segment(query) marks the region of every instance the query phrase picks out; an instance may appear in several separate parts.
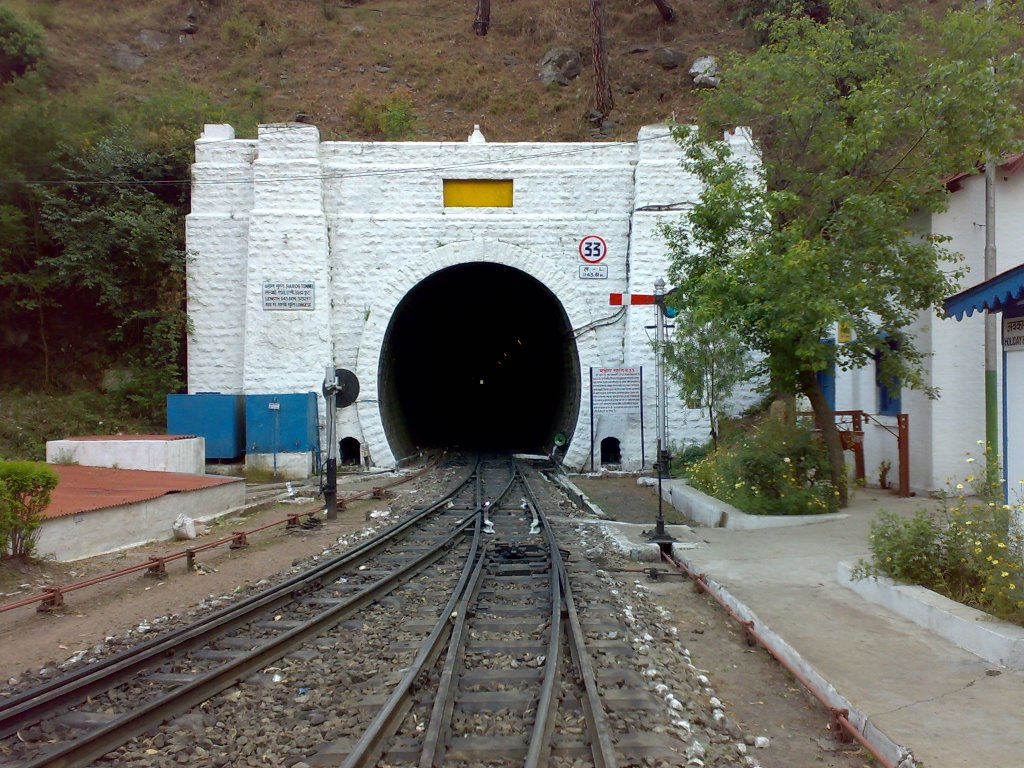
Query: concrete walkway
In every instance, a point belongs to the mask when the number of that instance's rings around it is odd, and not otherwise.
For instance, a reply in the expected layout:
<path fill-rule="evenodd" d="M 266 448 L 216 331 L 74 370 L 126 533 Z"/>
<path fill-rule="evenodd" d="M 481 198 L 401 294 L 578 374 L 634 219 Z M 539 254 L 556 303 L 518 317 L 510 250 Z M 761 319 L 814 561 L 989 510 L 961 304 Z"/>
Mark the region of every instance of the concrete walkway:
<path fill-rule="evenodd" d="M 1021 768 L 1024 764 L 1024 672 L 1008 670 L 969 653 L 930 631 L 868 602 L 836 581 L 837 562 L 851 563 L 868 554 L 869 525 L 881 509 L 910 514 L 926 501 L 919 499 L 902 499 L 885 492 L 858 489 L 845 518 L 801 526 L 743 531 L 697 527 L 671 527 L 682 541 L 675 548 L 675 556 L 703 574 L 755 618 L 758 627 L 776 635 L 793 650 L 801 664 L 819 675 L 851 706 L 851 722 L 866 721 L 866 732 L 880 731 L 880 735 L 911 751 L 918 764 L 931 768 Z M 630 526 L 629 540 L 643 542 L 637 526 Z"/>

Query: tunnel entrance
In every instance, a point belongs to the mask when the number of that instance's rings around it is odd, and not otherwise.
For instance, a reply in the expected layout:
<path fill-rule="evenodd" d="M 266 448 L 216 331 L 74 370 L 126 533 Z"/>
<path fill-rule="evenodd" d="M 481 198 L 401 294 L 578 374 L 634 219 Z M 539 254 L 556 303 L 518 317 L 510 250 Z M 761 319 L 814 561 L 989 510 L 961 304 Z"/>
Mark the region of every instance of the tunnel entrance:
<path fill-rule="evenodd" d="M 399 461 L 423 448 L 444 446 L 469 449 L 549 453 L 557 433 L 573 434 L 580 404 L 579 356 L 564 308 L 552 292 L 536 279 L 512 267 L 487 263 L 472 263 L 447 268 L 432 275 L 411 289 L 395 310 L 385 336 L 378 370 L 380 412 L 392 451 Z"/>

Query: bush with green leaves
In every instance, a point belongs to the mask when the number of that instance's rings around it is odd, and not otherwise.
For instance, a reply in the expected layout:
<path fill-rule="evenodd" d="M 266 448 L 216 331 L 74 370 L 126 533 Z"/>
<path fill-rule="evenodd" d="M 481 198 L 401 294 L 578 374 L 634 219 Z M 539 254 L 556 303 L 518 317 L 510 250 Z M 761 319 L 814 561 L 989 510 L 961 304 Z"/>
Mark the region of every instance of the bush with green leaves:
<path fill-rule="evenodd" d="M 42 29 L 30 22 L 21 19 L 9 9 L 0 6 L 0 83 L 8 83 L 24 75 L 29 71 L 36 68 L 46 55 Z"/>
<path fill-rule="evenodd" d="M 690 481 L 693 487 L 728 503 L 749 514 L 762 515 L 798 515 L 834 512 L 838 509 L 839 493 L 830 480 L 827 452 L 819 437 L 804 425 L 771 416 L 755 428 L 734 434 L 720 443 L 718 449 L 690 467 Z"/>
<path fill-rule="evenodd" d="M 395 141 L 409 138 L 413 133 L 416 123 L 416 118 L 412 101 L 401 93 L 395 93 L 382 97 L 361 92 L 353 97 L 346 110 L 348 116 L 356 125 L 360 133 L 369 137 Z"/>
<path fill-rule="evenodd" d="M 885 576 L 901 582 L 923 586 L 952 599 L 1009 621 L 1024 625 L 1024 572 L 1019 547 L 1012 538 L 1010 523 L 1014 515 L 1024 514 L 1024 506 L 1002 504 L 1000 500 L 969 498 L 961 495 L 943 494 L 938 509 L 919 509 L 909 519 L 890 512 L 882 512 L 872 524 L 870 535 L 871 559 L 859 561 L 853 572 L 854 579 Z"/>
<path fill-rule="evenodd" d="M 2 557 L 29 558 L 33 553 L 43 512 L 50 502 L 51 493 L 59 481 L 57 474 L 44 464 L 32 462 L 0 462 L 0 539 L 3 543 Z"/>

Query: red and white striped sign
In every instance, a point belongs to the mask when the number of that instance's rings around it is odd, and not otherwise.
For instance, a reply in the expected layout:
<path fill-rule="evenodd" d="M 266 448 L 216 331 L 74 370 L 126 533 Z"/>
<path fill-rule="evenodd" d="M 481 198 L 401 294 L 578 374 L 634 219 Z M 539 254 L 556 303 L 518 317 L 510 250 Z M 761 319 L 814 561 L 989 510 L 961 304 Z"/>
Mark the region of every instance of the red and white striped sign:
<path fill-rule="evenodd" d="M 614 306 L 633 305 L 652 305 L 656 304 L 656 296 L 652 294 L 644 294 L 610 293 L 610 305 Z"/>

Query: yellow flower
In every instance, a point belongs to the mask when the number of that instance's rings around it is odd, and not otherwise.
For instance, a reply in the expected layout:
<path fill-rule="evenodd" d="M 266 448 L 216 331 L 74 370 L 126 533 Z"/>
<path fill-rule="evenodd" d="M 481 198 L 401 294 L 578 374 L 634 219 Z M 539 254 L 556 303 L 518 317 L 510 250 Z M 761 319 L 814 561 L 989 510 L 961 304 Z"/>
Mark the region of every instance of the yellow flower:
<path fill-rule="evenodd" d="M 997 559 L 992 559 L 992 564 L 994 565 L 998 565 L 1000 561 Z"/>
<path fill-rule="evenodd" d="M 1001 573 L 1001 577 L 1005 578 L 1006 577 L 1010 574 L 1009 573 L 1008 571 L 1002 571 Z"/>
<path fill-rule="evenodd" d="M 958 490 L 962 490 L 964 487 L 965 486 L 961 483 L 957 483 L 956 485 L 956 489 Z"/>
<path fill-rule="evenodd" d="M 966 459 L 967 464 L 968 463 L 972 463 L 976 460 L 974 458 L 970 457 Z"/>
<path fill-rule="evenodd" d="M 998 548 L 1006 548 L 1006 544 L 1002 542 L 998 542 L 997 544 Z"/>
<path fill-rule="evenodd" d="M 1008 586 L 1009 589 L 1015 589 L 1016 585 L 1014 583 L 1010 583 Z"/>

